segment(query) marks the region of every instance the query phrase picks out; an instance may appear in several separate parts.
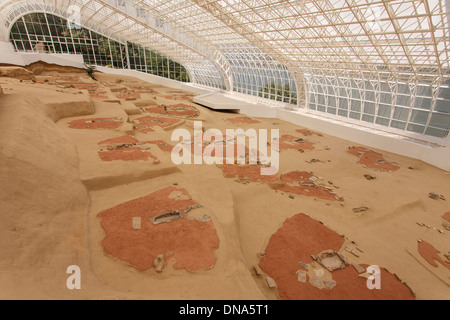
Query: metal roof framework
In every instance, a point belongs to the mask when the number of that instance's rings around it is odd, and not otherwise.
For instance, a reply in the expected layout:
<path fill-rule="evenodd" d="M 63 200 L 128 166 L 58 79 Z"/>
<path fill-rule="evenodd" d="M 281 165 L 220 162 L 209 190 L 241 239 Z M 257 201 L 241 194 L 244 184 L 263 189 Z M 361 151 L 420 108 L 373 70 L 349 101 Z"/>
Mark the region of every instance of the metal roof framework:
<path fill-rule="evenodd" d="M 3 37 L 7 39 L 10 27 L 19 16 L 32 11 L 42 11 L 56 13 L 70 19 L 73 12 L 68 12 L 68 8 L 79 8 L 82 25 L 123 43 L 127 41 L 133 42 L 156 51 L 183 65 L 198 78 L 205 74 L 218 73 L 223 80 L 225 90 L 232 91 L 238 87 L 232 82 L 237 78 L 229 55 L 245 52 L 242 63 L 251 66 L 271 58 L 270 68 L 278 68 L 280 72 L 288 72 L 295 85 L 296 102 L 299 107 L 310 107 L 310 100 L 331 84 L 340 82 L 342 91 L 353 89 L 341 79 L 355 79 L 372 82 L 377 94 L 383 93 L 380 88 L 387 83 L 392 95 L 398 92 L 396 86 L 405 84 L 411 87 L 410 94 L 417 91 L 414 87 L 425 84 L 431 87 L 433 101 L 425 129 L 431 121 L 440 86 L 450 80 L 450 5 L 444 0 L 270 0 L 95 0 L 0 0 L 0 26 Z M 379 100 L 376 105 L 375 116 L 379 110 Z M 411 105 L 409 119 L 414 110 Z M 394 112 L 392 107 L 391 121 Z"/>

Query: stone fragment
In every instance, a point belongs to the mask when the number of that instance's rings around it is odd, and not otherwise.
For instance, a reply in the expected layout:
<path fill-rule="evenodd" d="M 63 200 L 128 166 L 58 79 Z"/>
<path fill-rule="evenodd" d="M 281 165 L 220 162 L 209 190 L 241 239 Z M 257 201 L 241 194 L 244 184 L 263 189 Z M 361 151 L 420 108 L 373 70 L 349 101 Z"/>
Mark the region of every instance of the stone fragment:
<path fill-rule="evenodd" d="M 440 197 L 440 195 L 433 192 L 430 192 L 429 195 L 430 198 L 436 200 L 438 200 Z"/>
<path fill-rule="evenodd" d="M 302 270 L 299 270 L 296 272 L 298 276 L 298 281 L 302 283 L 306 283 L 307 274 L 306 271 Z"/>
<path fill-rule="evenodd" d="M 344 268 L 347 264 L 346 260 L 342 259 L 342 255 L 332 250 L 325 250 L 320 253 L 316 255 L 315 255 L 313 259 L 317 261 L 319 263 L 325 268 L 329 271 L 332 272 L 332 271 Z"/>
<path fill-rule="evenodd" d="M 306 263 L 303 261 L 301 261 L 299 262 L 302 267 L 307 271 L 308 271 L 308 267 Z"/>
<path fill-rule="evenodd" d="M 365 174 L 364 177 L 368 180 L 372 180 L 376 179 L 376 177 L 368 174 Z"/>
<path fill-rule="evenodd" d="M 269 288 L 276 288 L 277 286 L 274 280 L 270 277 L 266 277 L 267 285 L 268 283 Z"/>
<path fill-rule="evenodd" d="M 314 273 L 317 278 L 322 278 L 324 275 L 324 270 L 320 268 L 316 268 L 315 270 L 314 268 Z"/>
<path fill-rule="evenodd" d="M 204 216 L 203 214 L 203 217 L 195 219 L 198 221 L 203 222 L 211 221 L 212 219 L 210 216 L 205 214 Z"/>
<path fill-rule="evenodd" d="M 337 284 L 334 280 L 323 280 L 323 283 L 325 287 L 329 290 L 333 289 Z"/>
<path fill-rule="evenodd" d="M 358 274 L 362 274 L 362 273 L 366 272 L 365 268 L 364 268 L 358 264 L 353 263 L 352 265 L 358 273 Z"/>
<path fill-rule="evenodd" d="M 259 266 L 258 265 L 254 265 L 253 268 L 255 272 L 255 273 L 257 276 L 261 276 L 263 273 Z"/>
<path fill-rule="evenodd" d="M 154 267 L 156 271 L 156 272 L 161 273 L 164 267 L 164 256 L 165 255 L 161 254 L 157 256 L 154 261 Z"/>
<path fill-rule="evenodd" d="M 183 215 L 180 211 L 175 210 L 175 211 L 168 212 L 154 217 L 149 220 L 154 224 L 157 225 L 161 223 L 166 223 L 176 221 L 180 219 L 183 219 L 184 216 Z"/>
<path fill-rule="evenodd" d="M 357 207 L 359 208 L 354 208 L 352 209 L 354 213 L 363 212 L 369 210 L 369 208 L 367 207 Z"/>
<path fill-rule="evenodd" d="M 314 287 L 320 289 L 320 290 L 324 288 L 323 284 L 321 279 L 315 278 L 311 278 L 310 276 L 309 283 Z"/>
<path fill-rule="evenodd" d="M 140 230 L 141 228 L 141 217 L 133 217 L 132 222 L 132 228 L 135 230 Z"/>
<path fill-rule="evenodd" d="M 291 199 L 295 199 L 293 195 L 289 195 L 290 200 Z"/>

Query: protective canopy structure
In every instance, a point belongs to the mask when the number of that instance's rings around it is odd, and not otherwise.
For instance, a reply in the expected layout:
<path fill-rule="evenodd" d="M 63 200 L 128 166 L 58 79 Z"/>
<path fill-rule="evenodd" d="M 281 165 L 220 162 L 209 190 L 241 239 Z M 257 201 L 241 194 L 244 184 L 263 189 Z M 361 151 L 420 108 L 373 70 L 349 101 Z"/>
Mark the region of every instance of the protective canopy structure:
<path fill-rule="evenodd" d="M 157 52 L 184 66 L 189 73 L 191 82 L 272 100 L 294 107 L 304 108 L 312 113 L 400 133 L 430 141 L 448 137 L 450 122 L 450 35 L 450 4 L 444 0 L 406 0 L 402 1 L 372 0 L 294 0 L 290 1 L 268 0 L 169 0 L 0 0 L 0 36 L 9 40 L 12 26 L 20 17 L 31 12 L 47 12 L 80 23 L 83 27 L 123 44 L 131 43 Z"/>

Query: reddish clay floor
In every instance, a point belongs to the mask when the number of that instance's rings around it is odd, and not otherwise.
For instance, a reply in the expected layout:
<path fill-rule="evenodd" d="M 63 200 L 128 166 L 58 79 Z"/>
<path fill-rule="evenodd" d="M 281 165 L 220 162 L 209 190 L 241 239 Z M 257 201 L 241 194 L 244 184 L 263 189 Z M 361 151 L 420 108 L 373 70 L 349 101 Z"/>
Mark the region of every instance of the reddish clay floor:
<path fill-rule="evenodd" d="M 450 211 L 446 213 L 443 215 L 443 218 L 449 222 L 450 222 Z"/>
<path fill-rule="evenodd" d="M 284 135 L 280 137 L 279 142 L 275 140 L 272 145 L 280 151 L 291 149 L 295 149 L 296 150 L 300 149 L 307 150 L 313 150 L 314 146 L 309 142 L 303 139 L 290 135 Z"/>
<path fill-rule="evenodd" d="M 308 280 L 304 283 L 298 281 L 297 270 L 305 270 L 299 262 L 304 261 L 307 265 L 313 262 L 311 256 L 328 249 L 339 251 L 344 242 L 344 238 L 315 220 L 301 213 L 287 219 L 283 224 L 271 237 L 264 254 L 260 261 L 260 266 L 263 271 L 275 280 L 280 298 L 288 300 L 329 300 L 333 299 L 344 300 L 403 299 L 414 299 L 413 295 L 407 286 L 399 281 L 396 276 L 381 268 L 381 289 L 368 289 L 365 278 L 359 276 L 354 267 L 350 265 L 332 272 L 332 278 L 338 284 L 332 289 L 319 289 L 311 285 Z"/>
<path fill-rule="evenodd" d="M 185 210 L 197 204 L 185 189 L 169 187 L 143 197 L 124 203 L 103 211 L 98 214 L 101 219 L 101 225 L 105 231 L 105 237 L 102 243 L 106 253 L 125 261 L 140 270 L 146 270 L 152 268 L 156 257 L 161 254 L 165 255 L 165 267 L 170 260 L 174 260 L 174 269 L 185 269 L 189 271 L 205 270 L 213 267 L 216 261 L 214 250 L 219 247 L 219 239 L 212 220 L 204 222 L 193 219 L 188 219 L 189 215 Z M 185 216 L 180 220 L 153 225 L 150 219 L 163 213 L 171 212 L 176 210 L 182 212 Z M 132 228 L 133 217 L 141 217 L 141 229 L 136 230 Z"/>
<path fill-rule="evenodd" d="M 284 185 L 282 186 L 272 187 L 276 190 L 282 191 L 299 195 L 311 196 L 314 197 L 327 200 L 337 200 L 337 196 L 331 193 L 331 189 L 327 189 L 322 186 L 313 185 L 311 178 L 317 180 L 318 178 L 308 172 L 302 171 L 295 171 L 285 174 L 281 175 L 280 178 Z"/>
<path fill-rule="evenodd" d="M 98 152 L 100 158 L 104 161 L 113 161 L 117 160 L 130 161 L 142 160 L 146 161 L 150 158 L 154 160 L 153 163 L 158 165 L 160 162 L 157 157 L 150 152 L 142 149 L 144 143 L 140 144 L 139 140 L 138 140 L 130 136 L 126 135 L 121 137 L 105 140 L 98 143 L 98 145 L 102 146 L 106 146 Z"/>
<path fill-rule="evenodd" d="M 360 158 L 359 163 L 365 165 L 369 168 L 385 170 L 392 171 L 397 171 L 400 167 L 392 163 L 385 161 L 382 154 L 376 152 L 366 148 L 362 147 L 349 147 L 347 152 Z"/>
<path fill-rule="evenodd" d="M 179 119 L 165 118 L 159 117 L 145 116 L 147 117 L 138 118 L 137 120 L 139 121 L 139 125 L 135 125 L 135 129 L 140 132 L 152 132 L 154 131 L 152 127 L 158 126 L 163 128 L 171 126 L 181 122 Z"/>
<path fill-rule="evenodd" d="M 117 120 L 113 118 L 91 118 L 89 119 L 84 119 L 74 120 L 70 122 L 70 126 L 69 127 L 73 129 L 113 129 L 111 130 L 117 129 L 122 126 L 123 122 L 119 120 Z"/>
<path fill-rule="evenodd" d="M 188 105 L 182 104 L 176 104 L 178 105 L 165 106 L 157 106 L 144 109 L 150 113 L 162 114 L 172 116 L 199 117 L 200 113 L 196 108 Z"/>
<path fill-rule="evenodd" d="M 314 182 L 319 178 L 305 171 L 295 171 L 280 175 L 262 175 L 260 169 L 264 167 L 260 165 L 241 165 L 225 164 L 220 166 L 223 170 L 224 176 L 228 178 L 235 178 L 243 180 L 258 181 L 268 183 L 271 188 L 275 190 L 293 194 L 308 196 L 332 201 L 341 199 L 330 189 L 323 186 L 316 185 Z"/>
<path fill-rule="evenodd" d="M 439 256 L 440 251 L 436 249 L 433 245 L 427 242 L 422 240 L 421 242 L 418 242 L 418 251 L 421 256 L 431 265 L 434 267 L 438 267 L 438 265 L 436 261 L 438 262 L 448 269 L 450 269 L 450 265 L 444 262 L 442 258 L 440 257 Z"/>
<path fill-rule="evenodd" d="M 270 183 L 280 183 L 279 177 L 276 175 L 261 175 L 261 170 L 265 166 L 257 165 L 246 165 L 244 166 L 228 164 L 223 164 L 225 165 L 221 165 L 225 177 L 230 178 L 247 179 L 253 181 L 260 181 Z"/>

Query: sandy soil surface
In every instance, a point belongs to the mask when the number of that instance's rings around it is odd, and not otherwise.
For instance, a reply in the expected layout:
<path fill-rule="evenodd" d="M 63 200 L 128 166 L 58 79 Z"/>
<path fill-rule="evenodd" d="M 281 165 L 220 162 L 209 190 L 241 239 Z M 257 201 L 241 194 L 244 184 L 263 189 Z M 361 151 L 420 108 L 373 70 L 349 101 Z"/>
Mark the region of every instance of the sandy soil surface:
<path fill-rule="evenodd" d="M 275 119 L 254 118 L 227 112 L 216 112 L 193 103 L 194 94 L 144 82 L 133 78 L 95 73 L 96 82 L 79 70 L 36 64 L 25 70 L 0 68 L 0 298 L 5 299 L 407 299 L 450 299 L 450 213 L 449 174 L 423 162 L 359 145 Z M 178 141 L 171 141 L 171 133 L 178 128 L 187 129 L 193 137 L 194 121 L 203 121 L 203 129 L 279 129 L 280 170 L 275 176 L 260 176 L 261 164 L 253 165 L 174 165 L 169 154 Z M 67 267 L 75 264 L 81 268 L 81 290 L 69 290 Z M 373 264 L 380 267 L 381 290 L 369 290 L 366 285 L 369 275 L 366 269 Z M 342 263 L 338 269 L 329 271 L 324 260 L 313 260 L 328 250 Z M 184 151 L 194 151 L 186 144 Z"/>

